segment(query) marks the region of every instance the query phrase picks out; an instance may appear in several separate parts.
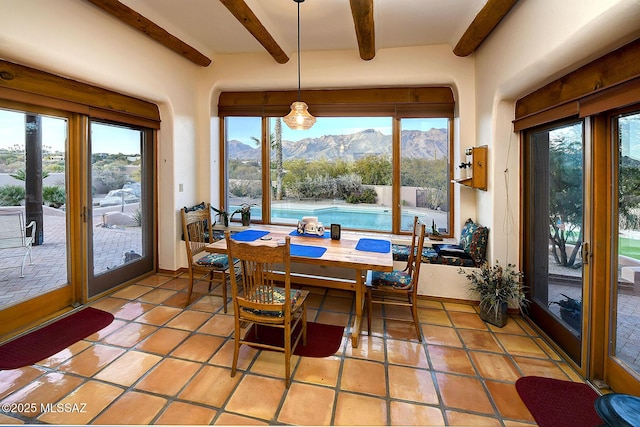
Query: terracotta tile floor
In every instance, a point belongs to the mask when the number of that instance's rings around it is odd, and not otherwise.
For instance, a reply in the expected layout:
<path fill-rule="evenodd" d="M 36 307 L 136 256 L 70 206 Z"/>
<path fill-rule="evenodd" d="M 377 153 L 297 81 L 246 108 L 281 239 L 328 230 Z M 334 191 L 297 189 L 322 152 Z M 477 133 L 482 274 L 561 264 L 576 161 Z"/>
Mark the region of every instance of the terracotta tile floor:
<path fill-rule="evenodd" d="M 362 334 L 360 347 L 354 349 L 346 333 L 336 354 L 325 358 L 292 357 L 292 387 L 284 388 L 283 354 L 242 347 L 236 377 L 229 376 L 233 349 L 233 313 L 223 314 L 219 287 L 208 294 L 204 286 L 196 285 L 193 303 L 185 310 L 187 278 L 155 275 L 90 305 L 113 313 L 117 319 L 110 326 L 36 365 L 0 373 L 0 424 L 21 423 L 83 424 L 182 424 L 254 425 L 277 424 L 322 425 L 440 425 L 522 426 L 536 424 L 518 397 L 514 382 L 523 375 L 537 375 L 581 382 L 580 376 L 540 338 L 520 317 L 512 317 L 504 329 L 481 323 L 474 306 L 421 299 L 419 303 L 424 343 L 417 342 L 412 324 L 374 319 L 372 335 Z M 345 325 L 352 321 L 353 298 L 349 292 L 311 288 L 312 295 L 308 309 L 309 320 Z M 47 411 L 40 405 L 49 403 L 62 410 Z"/>

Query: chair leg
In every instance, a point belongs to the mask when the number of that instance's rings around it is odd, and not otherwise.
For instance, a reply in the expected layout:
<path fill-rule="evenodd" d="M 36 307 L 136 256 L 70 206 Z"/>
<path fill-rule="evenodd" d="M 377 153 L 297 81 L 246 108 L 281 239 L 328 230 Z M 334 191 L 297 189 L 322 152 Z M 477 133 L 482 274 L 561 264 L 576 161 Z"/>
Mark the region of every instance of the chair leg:
<path fill-rule="evenodd" d="M 187 298 L 186 302 L 185 307 L 188 307 L 190 305 L 192 294 L 193 289 L 194 285 L 194 274 L 191 270 L 190 272 L 190 283 Z"/>
<path fill-rule="evenodd" d="M 239 352 L 240 344 L 240 340 L 241 328 L 240 321 L 239 317 L 236 311 L 235 320 L 234 345 L 234 352 L 231 371 L 231 377 L 234 377 L 236 372 Z M 236 309 L 237 311 L 237 306 Z"/>
<path fill-rule="evenodd" d="M 290 368 L 291 346 L 291 324 L 285 324 L 284 333 L 285 362 L 285 387 L 288 389 L 290 385 Z"/>
<path fill-rule="evenodd" d="M 367 331 L 368 335 L 371 335 L 372 315 L 373 305 L 372 300 L 373 296 L 371 290 L 367 288 L 365 298 L 367 301 Z"/>
<path fill-rule="evenodd" d="M 214 280 L 215 275 L 213 270 L 209 272 L 209 276 L 208 283 L 209 281 L 208 288 L 208 292 L 212 291 L 211 290 L 212 285 Z"/>
<path fill-rule="evenodd" d="M 307 319 L 306 304 L 306 300 L 303 304 L 302 309 L 302 331 L 303 337 L 302 335 L 303 342 L 303 346 L 307 346 Z"/>
<path fill-rule="evenodd" d="M 423 342 L 418 315 L 417 306 L 415 301 L 414 300 L 411 307 L 414 323 L 414 324 L 419 342 Z"/>
<path fill-rule="evenodd" d="M 227 281 L 228 277 L 226 271 L 222 271 L 222 290 L 223 306 L 223 310 L 226 315 L 227 312 Z"/>

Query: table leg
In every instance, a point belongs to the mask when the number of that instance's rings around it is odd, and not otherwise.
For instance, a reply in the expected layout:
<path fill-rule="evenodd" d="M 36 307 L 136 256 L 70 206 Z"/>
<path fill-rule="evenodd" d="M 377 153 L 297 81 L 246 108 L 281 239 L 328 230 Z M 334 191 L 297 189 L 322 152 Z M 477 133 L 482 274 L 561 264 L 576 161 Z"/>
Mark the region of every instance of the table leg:
<path fill-rule="evenodd" d="M 364 298 L 365 292 L 364 290 L 363 271 L 358 269 L 354 272 L 356 272 L 356 280 L 355 293 L 356 299 L 355 304 L 356 316 L 353 327 L 352 332 L 352 347 L 356 348 L 358 347 L 360 331 L 362 326 L 364 306 Z"/>

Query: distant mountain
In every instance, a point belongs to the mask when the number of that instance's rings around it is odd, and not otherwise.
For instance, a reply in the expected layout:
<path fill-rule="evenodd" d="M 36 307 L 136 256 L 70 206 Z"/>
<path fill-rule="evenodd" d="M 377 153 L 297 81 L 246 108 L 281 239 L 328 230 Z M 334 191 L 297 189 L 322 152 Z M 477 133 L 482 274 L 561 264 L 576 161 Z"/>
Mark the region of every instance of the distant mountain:
<path fill-rule="evenodd" d="M 373 129 L 346 135 L 326 135 L 316 138 L 307 138 L 295 142 L 283 140 L 283 160 L 297 158 L 317 159 L 324 158 L 330 160 L 341 159 L 349 161 L 372 155 L 383 154 L 391 156 L 391 137 Z M 447 129 L 431 129 L 427 131 L 408 130 L 401 133 L 401 147 L 404 156 L 436 159 L 446 157 L 448 149 Z M 247 161 L 260 161 L 260 147 L 251 146 L 232 139 L 229 143 L 229 158 Z"/>

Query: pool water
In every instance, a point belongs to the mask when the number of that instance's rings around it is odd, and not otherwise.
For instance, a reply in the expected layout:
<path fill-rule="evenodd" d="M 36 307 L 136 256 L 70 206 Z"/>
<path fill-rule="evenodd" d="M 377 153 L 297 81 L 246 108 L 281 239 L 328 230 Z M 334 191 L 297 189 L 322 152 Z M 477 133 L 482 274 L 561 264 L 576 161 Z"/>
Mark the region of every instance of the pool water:
<path fill-rule="evenodd" d="M 321 221 L 327 230 L 331 224 L 339 224 L 344 228 L 361 229 L 381 231 L 391 231 L 392 227 L 392 213 L 390 208 L 377 208 L 363 207 L 359 208 L 346 206 L 336 206 L 317 208 L 308 207 L 302 208 L 281 207 L 275 206 L 271 210 L 271 221 L 274 223 L 285 223 L 296 224 L 298 220 L 305 216 L 316 216 Z M 413 223 L 413 219 L 416 213 L 408 212 L 402 213 L 402 229 L 407 230 L 411 229 Z M 262 214 L 260 207 L 253 207 L 252 212 L 252 218 L 260 218 Z"/>

